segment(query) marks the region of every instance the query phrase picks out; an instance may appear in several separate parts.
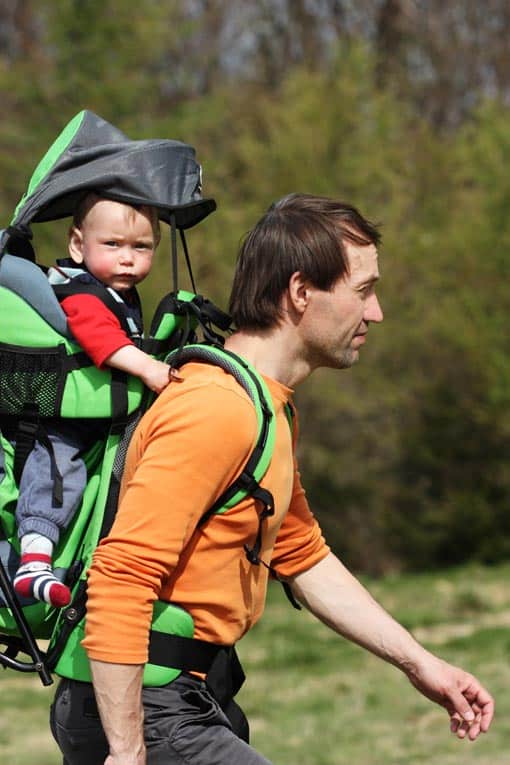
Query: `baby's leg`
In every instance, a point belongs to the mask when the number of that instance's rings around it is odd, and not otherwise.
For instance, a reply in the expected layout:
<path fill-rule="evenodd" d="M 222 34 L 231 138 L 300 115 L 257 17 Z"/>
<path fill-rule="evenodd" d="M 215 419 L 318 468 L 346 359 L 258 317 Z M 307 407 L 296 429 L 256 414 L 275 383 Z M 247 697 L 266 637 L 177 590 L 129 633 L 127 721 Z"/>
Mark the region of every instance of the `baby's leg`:
<path fill-rule="evenodd" d="M 16 515 L 21 545 L 21 562 L 14 581 L 14 588 L 19 595 L 45 601 L 57 607 L 65 606 L 70 601 L 70 590 L 53 575 L 52 562 L 53 547 L 58 541 L 61 531 L 67 527 L 81 501 L 86 482 L 86 468 L 81 456 L 80 445 L 70 433 L 49 434 L 54 453 L 54 461 L 63 477 L 63 506 L 55 506 L 53 495 L 53 478 L 52 461 L 48 450 L 37 442 L 24 467 L 20 483 L 20 491 Z"/>

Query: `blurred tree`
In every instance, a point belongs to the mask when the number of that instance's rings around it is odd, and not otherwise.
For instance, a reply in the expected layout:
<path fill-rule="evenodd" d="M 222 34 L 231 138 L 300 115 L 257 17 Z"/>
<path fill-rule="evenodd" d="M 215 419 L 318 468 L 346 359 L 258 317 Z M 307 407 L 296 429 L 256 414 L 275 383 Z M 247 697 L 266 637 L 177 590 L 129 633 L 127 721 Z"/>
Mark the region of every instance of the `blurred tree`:
<path fill-rule="evenodd" d="M 505 461 L 510 435 L 510 336 L 506 329 L 510 190 L 507 171 L 510 155 L 507 67 L 509 10 L 503 0 L 440 3 L 436 0 L 380 0 L 248 1 L 235 5 L 224 0 L 122 0 L 0 1 L 0 87 L 5 113 L 0 125 L 0 211 L 7 222 L 36 162 L 70 117 L 84 107 L 94 110 L 135 138 L 161 136 L 181 139 L 194 145 L 204 166 L 205 193 L 218 199 L 219 211 L 188 235 L 199 290 L 225 306 L 238 240 L 275 198 L 294 190 L 344 197 L 370 218 L 383 222 L 380 293 L 386 315 L 383 326 L 371 328 L 361 363 L 348 373 L 320 372 L 298 393 L 303 436 L 299 455 L 310 499 L 335 549 L 354 567 L 375 573 L 399 566 L 418 567 L 459 561 L 470 556 L 489 561 L 508 555 L 510 470 Z M 51 262 L 63 249 L 67 221 L 36 227 L 36 247 L 42 262 Z M 147 317 L 169 282 L 168 243 L 165 235 L 152 280 L 142 287 Z M 477 106 L 489 91 L 494 101 Z"/>

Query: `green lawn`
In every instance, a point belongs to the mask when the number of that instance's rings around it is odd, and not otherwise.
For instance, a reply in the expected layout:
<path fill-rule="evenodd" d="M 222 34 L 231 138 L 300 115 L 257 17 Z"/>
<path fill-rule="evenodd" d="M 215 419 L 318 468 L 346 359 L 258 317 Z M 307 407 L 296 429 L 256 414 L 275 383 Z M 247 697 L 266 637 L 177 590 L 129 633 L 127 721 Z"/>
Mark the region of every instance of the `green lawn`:
<path fill-rule="evenodd" d="M 277 585 L 272 587 L 264 619 L 240 645 L 240 654 L 249 678 L 238 697 L 251 721 L 252 743 L 277 765 L 420 765 L 426 763 L 441 765 L 507 765 L 510 736 L 510 586 L 510 565 L 493 568 L 466 567 L 434 575 L 391 577 L 367 584 L 373 594 L 428 647 L 441 656 L 476 673 L 497 698 L 497 714 L 491 732 L 474 743 L 458 741 L 449 731 L 447 714 L 420 696 L 398 671 L 338 637 L 303 612 L 294 611 Z M 53 690 L 44 689 L 36 679 L 6 671 L 0 674 L 0 685 L 3 708 L 0 723 L 0 763 L 7 765 L 56 765 L 61 763 L 45 721 Z"/>

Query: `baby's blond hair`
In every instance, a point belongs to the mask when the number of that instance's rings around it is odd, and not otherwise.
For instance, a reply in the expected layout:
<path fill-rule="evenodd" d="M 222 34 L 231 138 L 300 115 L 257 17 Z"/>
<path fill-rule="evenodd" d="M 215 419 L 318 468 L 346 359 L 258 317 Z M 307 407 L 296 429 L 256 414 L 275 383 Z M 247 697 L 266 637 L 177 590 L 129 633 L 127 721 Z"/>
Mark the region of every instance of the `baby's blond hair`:
<path fill-rule="evenodd" d="M 86 217 L 96 203 L 103 200 L 112 201 L 107 197 L 103 196 L 99 193 L 93 191 L 86 194 L 77 204 L 74 212 L 72 225 L 80 230 Z M 118 202 L 128 208 L 128 213 L 140 212 L 148 217 L 151 223 L 156 245 L 159 244 L 161 236 L 159 220 L 156 209 L 150 205 L 140 204 L 135 204 L 124 202 Z"/>

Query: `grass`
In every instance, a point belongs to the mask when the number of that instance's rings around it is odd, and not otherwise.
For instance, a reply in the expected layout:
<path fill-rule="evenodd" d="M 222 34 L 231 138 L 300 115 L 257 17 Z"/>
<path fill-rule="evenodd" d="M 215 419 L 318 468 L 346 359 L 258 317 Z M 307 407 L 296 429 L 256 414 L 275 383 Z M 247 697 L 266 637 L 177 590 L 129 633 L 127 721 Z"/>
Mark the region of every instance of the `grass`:
<path fill-rule="evenodd" d="M 343 765 L 421 765 L 436 763 L 443 765 L 502 765 L 508 763 L 508 741 L 510 737 L 510 661 L 510 587 L 510 565 L 491 568 L 470 566 L 436 574 L 393 576 L 367 584 L 370 590 L 388 610 L 411 629 L 421 642 L 440 656 L 475 673 L 497 698 L 497 715 L 490 733 L 474 743 L 459 741 L 449 733 L 447 713 L 420 696 L 401 673 L 327 630 L 307 613 L 293 610 L 278 587 L 272 586 L 264 619 L 241 643 L 239 652 L 249 678 L 238 697 L 250 720 L 253 745 L 277 765 Z M 60 765 L 61 761 L 46 724 L 52 690 L 44 689 L 36 678 L 18 675 L 10 670 L 0 674 L 0 686 L 3 708 L 0 720 L 0 761 L 8 765 Z"/>

